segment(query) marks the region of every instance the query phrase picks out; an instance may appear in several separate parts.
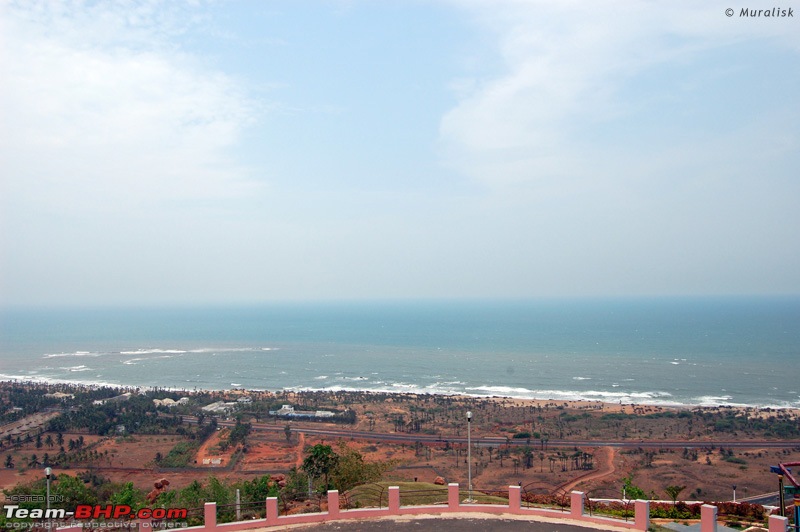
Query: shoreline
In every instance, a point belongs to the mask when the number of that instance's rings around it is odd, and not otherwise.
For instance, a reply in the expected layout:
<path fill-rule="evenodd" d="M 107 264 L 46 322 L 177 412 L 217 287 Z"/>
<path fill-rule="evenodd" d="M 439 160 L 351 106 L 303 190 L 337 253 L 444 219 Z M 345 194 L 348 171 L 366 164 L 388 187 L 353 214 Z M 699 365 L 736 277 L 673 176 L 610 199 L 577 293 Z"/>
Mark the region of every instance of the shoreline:
<path fill-rule="evenodd" d="M 629 402 L 625 401 L 613 402 L 583 398 L 573 399 L 546 397 L 523 397 L 493 394 L 437 393 L 349 388 L 326 389 L 298 388 L 284 388 L 280 390 L 259 389 L 238 387 L 213 389 L 214 388 L 196 388 L 191 390 L 178 387 L 141 386 L 46 379 L 10 379 L 0 376 L 0 385 L 15 384 L 26 386 L 58 387 L 62 386 L 92 389 L 108 388 L 124 392 L 146 393 L 151 392 L 164 392 L 191 395 L 207 394 L 214 395 L 231 395 L 266 394 L 273 397 L 293 395 L 297 397 L 318 394 L 330 395 L 345 394 L 374 396 L 383 395 L 398 397 L 449 397 L 469 401 L 487 400 L 492 402 L 505 403 L 509 406 L 544 406 L 580 410 L 599 410 L 610 413 L 621 413 L 632 414 L 665 411 L 708 410 L 715 411 L 724 410 L 753 413 L 781 411 L 800 414 L 800 407 L 767 405 L 725 404 L 705 404 Z"/>

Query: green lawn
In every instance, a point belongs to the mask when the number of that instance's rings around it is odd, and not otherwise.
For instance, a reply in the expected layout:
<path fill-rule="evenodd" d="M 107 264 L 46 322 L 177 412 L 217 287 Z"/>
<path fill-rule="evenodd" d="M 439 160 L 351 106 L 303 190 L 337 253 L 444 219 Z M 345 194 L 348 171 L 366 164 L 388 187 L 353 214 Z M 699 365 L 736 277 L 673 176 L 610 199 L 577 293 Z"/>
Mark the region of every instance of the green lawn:
<path fill-rule="evenodd" d="M 402 506 L 447 504 L 448 496 L 448 487 L 430 483 L 420 482 L 403 482 L 390 481 L 358 486 L 345 495 L 351 507 L 388 507 L 388 487 L 397 485 L 400 489 L 400 501 Z M 507 505 L 509 501 L 505 498 L 473 492 L 473 498 L 477 503 Z M 462 489 L 459 496 L 462 501 L 467 498 L 467 491 Z"/>

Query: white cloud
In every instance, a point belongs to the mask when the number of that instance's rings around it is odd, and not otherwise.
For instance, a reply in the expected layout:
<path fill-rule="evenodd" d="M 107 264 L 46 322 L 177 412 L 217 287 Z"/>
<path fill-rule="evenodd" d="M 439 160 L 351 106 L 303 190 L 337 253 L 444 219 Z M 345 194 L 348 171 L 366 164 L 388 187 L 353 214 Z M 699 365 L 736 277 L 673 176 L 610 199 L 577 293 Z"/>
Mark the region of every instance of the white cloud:
<path fill-rule="evenodd" d="M 168 201 L 209 200 L 246 195 L 254 186 L 244 169 L 236 165 L 227 153 L 257 111 L 232 78 L 206 67 L 199 58 L 181 51 L 173 42 L 197 21 L 199 11 L 179 3 L 127 2 L 42 2 L 3 3 L 0 12 L 2 43 L 0 66 L 4 78 L 0 88 L 3 123 L 0 133 L 2 177 L 7 199 L 18 209 L 43 209 L 59 211 L 122 209 Z"/>
<path fill-rule="evenodd" d="M 647 132 L 650 114 L 675 95 L 667 93 L 670 87 L 637 93 L 634 101 L 623 91 L 632 80 L 665 67 L 677 68 L 691 64 L 699 54 L 750 40 L 773 41 L 783 48 L 800 50 L 800 39 L 791 20 L 756 20 L 725 16 L 726 3 L 671 2 L 664 4 L 632 0 L 620 2 L 476 1 L 453 2 L 472 14 L 477 24 L 493 35 L 503 70 L 498 74 L 459 82 L 459 103 L 441 119 L 440 144 L 448 164 L 495 190 L 517 189 L 521 186 L 545 187 L 591 174 L 609 177 L 621 174 L 618 165 L 597 166 L 610 143 L 601 137 L 589 145 L 581 144 L 581 128 L 592 128 L 613 133 L 615 121 L 632 117 L 640 119 L 636 127 Z M 691 92 L 692 77 L 682 80 L 684 93 Z M 628 165 L 637 158 L 635 153 L 626 153 L 624 159 Z M 656 75 L 676 83 L 680 82 L 668 73 Z M 695 70 L 691 76 L 706 76 L 712 73 Z"/>

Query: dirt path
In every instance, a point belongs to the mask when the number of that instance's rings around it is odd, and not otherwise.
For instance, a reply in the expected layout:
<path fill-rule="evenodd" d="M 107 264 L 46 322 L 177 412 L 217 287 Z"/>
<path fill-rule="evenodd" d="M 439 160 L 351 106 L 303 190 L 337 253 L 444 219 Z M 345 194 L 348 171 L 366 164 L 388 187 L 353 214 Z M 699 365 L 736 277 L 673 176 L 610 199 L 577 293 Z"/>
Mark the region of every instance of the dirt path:
<path fill-rule="evenodd" d="M 557 489 L 568 493 L 573 490 L 575 486 L 586 481 L 599 479 L 613 474 L 616 470 L 614 465 L 615 449 L 611 447 L 603 447 L 601 451 L 605 452 L 606 457 L 603 463 L 604 466 L 597 470 L 588 474 L 572 480 L 567 483 L 560 486 Z"/>

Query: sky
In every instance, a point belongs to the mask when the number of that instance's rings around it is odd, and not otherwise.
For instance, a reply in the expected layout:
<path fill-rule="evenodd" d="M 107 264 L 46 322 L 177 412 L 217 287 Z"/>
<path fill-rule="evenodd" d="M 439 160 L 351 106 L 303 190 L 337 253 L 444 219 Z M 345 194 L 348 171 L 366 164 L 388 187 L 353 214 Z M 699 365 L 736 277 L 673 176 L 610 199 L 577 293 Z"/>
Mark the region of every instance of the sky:
<path fill-rule="evenodd" d="M 0 305 L 106 305 L 238 303 L 304 300 L 456 298 L 523 298 L 692 295 L 800 294 L 800 17 L 740 17 L 741 8 L 773 8 L 765 2 L 695 1 L 446 0 L 412 1 L 0 1 Z"/>

